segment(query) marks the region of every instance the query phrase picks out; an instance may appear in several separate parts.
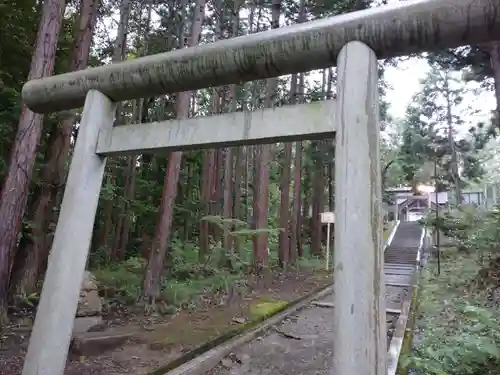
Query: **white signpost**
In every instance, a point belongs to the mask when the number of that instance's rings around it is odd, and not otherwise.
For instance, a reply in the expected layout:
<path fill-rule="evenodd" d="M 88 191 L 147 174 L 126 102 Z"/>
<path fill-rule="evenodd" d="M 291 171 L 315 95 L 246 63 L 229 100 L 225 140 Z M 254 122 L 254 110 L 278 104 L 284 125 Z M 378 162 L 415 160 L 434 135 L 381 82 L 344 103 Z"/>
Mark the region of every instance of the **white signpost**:
<path fill-rule="evenodd" d="M 320 214 L 321 216 L 321 222 L 327 224 L 327 232 L 326 253 L 326 257 L 325 255 L 326 264 L 325 268 L 328 272 L 329 268 L 330 246 L 330 242 L 331 224 L 336 222 L 335 221 L 335 213 L 333 212 L 325 212 Z"/>

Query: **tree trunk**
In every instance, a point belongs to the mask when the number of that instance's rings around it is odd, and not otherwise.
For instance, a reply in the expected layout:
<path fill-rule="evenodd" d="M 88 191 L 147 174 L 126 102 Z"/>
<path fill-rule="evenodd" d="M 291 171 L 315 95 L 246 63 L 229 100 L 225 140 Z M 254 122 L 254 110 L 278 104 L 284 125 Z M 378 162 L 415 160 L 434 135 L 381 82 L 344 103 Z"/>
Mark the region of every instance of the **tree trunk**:
<path fill-rule="evenodd" d="M 284 146 L 284 157 L 280 188 L 281 192 L 280 197 L 280 210 L 279 225 L 280 229 L 279 238 L 279 249 L 278 254 L 280 267 L 285 268 L 290 259 L 290 241 L 291 235 L 290 231 L 293 231 L 289 225 L 290 213 L 290 192 L 291 174 L 292 154 L 293 142 L 287 142 Z M 293 74 L 291 78 L 290 95 L 290 104 L 295 105 L 296 103 L 297 85 L 297 74 Z"/>
<path fill-rule="evenodd" d="M 255 189 L 253 199 L 253 221 L 255 230 L 264 229 L 268 227 L 268 196 L 269 174 L 270 151 L 268 145 L 256 146 L 258 153 L 256 157 L 256 162 Z M 254 268 L 257 275 L 261 273 L 268 263 L 268 237 L 267 233 L 259 233 L 254 235 L 253 242 Z"/>
<path fill-rule="evenodd" d="M 31 181 L 36 155 L 36 150 L 41 134 L 42 129 L 43 115 L 36 114 L 23 105 L 21 109 L 21 113 L 14 145 L 12 149 L 9 167 L 2 189 L 0 201 L 0 321 L 8 319 L 6 315 L 10 271 L 19 237 L 22 219 L 25 209 L 29 187 Z M 53 73 L 57 44 L 66 2 L 62 0 L 46 0 L 43 5 L 43 10 L 35 48 L 32 58 L 28 80 L 49 76 Z"/>
<path fill-rule="evenodd" d="M 334 160 L 330 160 L 328 162 L 328 168 L 327 172 L 328 178 L 328 195 L 329 211 L 331 212 L 335 212 L 335 206 L 334 185 L 335 181 L 334 164 Z M 333 140 L 327 142 L 334 142 L 334 140 Z M 332 159 L 333 159 L 333 155 L 332 154 Z"/>
<path fill-rule="evenodd" d="M 214 176 L 215 150 L 208 150 L 204 152 L 201 185 L 201 201 L 203 209 L 203 216 L 209 216 L 211 207 L 211 194 Z M 210 244 L 209 241 L 209 222 L 206 220 L 202 220 L 200 224 L 200 249 L 199 258 L 201 262 L 208 253 Z"/>
<path fill-rule="evenodd" d="M 219 150 L 211 149 L 204 152 L 203 164 L 202 187 L 202 203 L 204 216 L 216 215 L 218 211 L 217 205 L 218 199 L 216 196 L 219 176 Z M 203 261 L 209 251 L 210 245 L 210 233 L 215 238 L 217 229 L 206 220 L 202 220 L 200 228 L 200 250 L 199 259 Z M 222 39 L 222 4 L 218 2 L 214 2 L 214 7 L 218 7 L 217 11 L 219 15 L 215 27 L 215 41 Z M 212 95 L 212 114 L 215 115 L 219 114 L 221 110 L 221 100 L 219 90 L 215 88 Z"/>
<path fill-rule="evenodd" d="M 214 186 L 212 200 L 214 203 L 214 214 L 218 215 L 222 214 L 223 204 L 223 175 L 224 153 L 222 149 L 216 149 L 215 154 L 215 170 L 216 168 Z M 217 230 L 214 226 L 214 238 L 219 234 L 222 232 L 217 228 Z M 220 95 L 217 96 L 220 98 Z"/>
<path fill-rule="evenodd" d="M 290 198 L 291 167 L 292 151 L 292 142 L 287 142 L 284 147 L 284 158 L 281 182 L 280 209 L 280 216 L 279 220 L 280 224 L 279 243 L 279 264 L 282 268 L 286 268 L 286 266 L 289 261 L 289 245 L 290 247 L 289 238 L 290 234 L 289 230 Z"/>
<path fill-rule="evenodd" d="M 173 204 L 175 200 L 176 192 L 179 178 L 180 166 L 182 158 L 182 152 L 174 152 L 169 154 L 167 168 L 162 196 L 162 200 L 159 211 L 159 217 L 152 246 L 143 280 L 141 298 L 146 304 L 146 310 L 155 306 L 156 299 L 159 294 L 160 284 L 160 278 L 163 268 L 171 228 L 173 213 Z M 191 46 L 198 44 L 203 21 L 205 5 L 205 0 L 197 0 L 194 12 L 190 38 L 188 45 Z M 184 92 L 178 94 L 177 103 L 177 119 L 184 119 L 188 117 L 191 92 Z"/>
<path fill-rule="evenodd" d="M 290 260 L 294 261 L 296 257 L 302 257 L 301 234 L 301 191 L 302 157 L 302 142 L 296 142 L 295 147 L 294 174 L 294 182 L 293 180 L 294 189 L 293 208 L 291 229 L 290 252 Z"/>
<path fill-rule="evenodd" d="M 320 218 L 320 214 L 323 210 L 324 182 L 322 159 L 320 156 L 316 162 L 313 181 L 313 197 L 312 206 L 311 229 L 311 254 L 318 255 L 318 256 L 322 254 L 321 223 Z M 314 150 L 318 155 L 321 148 L 321 142 L 314 142 Z"/>
<path fill-rule="evenodd" d="M 234 192 L 235 190 L 234 198 L 233 211 L 232 215 L 235 219 L 243 221 L 246 218 L 242 217 L 241 209 L 242 191 L 242 184 L 243 174 L 245 170 L 245 148 L 242 146 L 237 148 L 236 153 L 235 165 L 234 182 Z M 234 249 L 237 254 L 239 254 L 241 245 L 239 240 L 236 236 L 234 239 Z"/>
<path fill-rule="evenodd" d="M 225 219 L 236 218 L 234 215 L 235 210 L 234 208 L 236 195 L 237 194 L 235 190 L 233 195 L 233 189 L 240 188 L 235 179 L 234 185 L 233 183 L 233 175 L 237 174 L 233 170 L 233 163 L 236 162 L 236 170 L 238 167 L 238 158 L 236 155 L 236 160 L 233 160 L 235 155 L 240 152 L 240 149 L 228 148 L 226 150 L 226 155 L 224 177 L 224 204 L 223 213 Z M 240 0 L 233 1 L 233 8 L 231 11 L 233 18 L 230 28 L 231 28 L 230 37 L 236 37 L 238 33 L 239 23 Z M 228 232 L 234 229 L 232 224 L 225 225 L 224 247 L 227 253 L 232 252 L 233 244 L 233 239 Z M 230 112 L 236 112 L 237 107 L 236 86 L 235 84 L 229 86 L 228 95 L 229 93 Z M 234 243 L 237 248 L 237 240 L 234 238 Z M 236 177 L 241 179 L 241 176 L 234 176 Z"/>
<path fill-rule="evenodd" d="M 124 254 L 128 245 L 130 232 L 131 222 L 131 216 L 129 212 L 131 209 L 131 203 L 135 196 L 136 174 L 137 169 L 136 164 L 137 160 L 135 156 L 129 158 L 128 161 L 126 181 L 125 190 L 124 195 L 125 193 L 125 215 L 123 221 L 123 225 L 121 229 L 120 235 L 119 248 L 119 254 Z"/>
<path fill-rule="evenodd" d="M 335 137 L 327 142 L 333 147 L 332 153 L 327 157 L 331 158 L 327 161 L 328 170 L 327 168 L 328 184 L 328 195 L 329 209 L 331 212 L 335 212 L 334 194 L 334 190 L 335 176 L 334 169 L 335 147 Z M 326 87 L 326 99 L 332 99 L 333 97 L 332 87 L 333 81 L 333 69 L 328 67 L 328 73 Z"/>
<path fill-rule="evenodd" d="M 458 163 L 458 159 L 453 132 L 452 100 L 450 96 L 450 90 L 449 83 L 448 72 L 446 72 L 444 92 L 446 100 L 447 112 L 446 116 L 447 120 L 447 134 L 448 138 L 449 146 L 451 150 L 451 163 L 452 175 L 454 182 L 455 187 L 456 203 L 458 205 L 460 205 L 462 200 L 461 193 L 461 183 L 459 173 Z"/>
<path fill-rule="evenodd" d="M 495 125 L 500 129 L 500 41 L 496 41 L 488 44 L 488 49 L 490 61 L 490 67 L 492 71 L 493 75 L 494 82 L 496 103 L 495 118 Z"/>
<path fill-rule="evenodd" d="M 324 187 L 325 179 L 325 158 L 329 153 L 326 141 L 316 141 L 312 143 L 314 156 L 313 200 L 312 205 L 311 232 L 311 253 L 318 256 L 322 255 L 322 241 L 323 237 L 322 224 L 320 219 L 320 215 L 324 210 L 324 197 L 325 191 Z M 322 99 L 325 100 L 331 87 L 331 71 L 325 68 L 323 72 L 322 89 Z M 327 165 L 331 164 L 330 159 Z"/>
<path fill-rule="evenodd" d="M 22 264 L 14 265 L 11 283 L 11 295 L 30 294 L 34 292 L 38 279 L 45 271 L 44 267 L 50 250 L 45 239 L 49 231 L 49 226 L 57 199 L 57 192 L 64 183 L 60 176 L 61 170 L 65 168 L 66 160 L 68 156 L 74 119 L 73 114 L 65 113 L 61 115 L 60 125 L 55 127 L 49 138 L 48 147 L 48 160 L 42 170 L 41 187 L 34 201 L 34 225 L 30 232 L 32 239 L 27 246 L 19 248 L 20 254 L 15 258 L 21 260 Z M 92 39 L 97 16 L 99 1 L 91 0 L 81 0 L 80 6 L 79 27 L 76 35 L 71 68 L 72 71 L 83 69 L 87 66 Z"/>
<path fill-rule="evenodd" d="M 112 252 L 119 261 L 123 261 L 125 258 L 129 235 L 131 214 L 130 216 L 131 204 L 135 194 L 135 180 L 137 157 L 135 154 L 127 157 L 126 163 L 125 178 L 123 190 L 123 199 L 120 203 L 120 212 L 118 216 L 118 220 L 114 231 L 115 235 L 115 242 Z M 141 23 L 137 32 L 138 38 L 143 38 L 146 42 L 139 50 L 138 57 L 148 55 L 149 46 L 147 42 L 151 27 L 152 5 L 151 3 L 147 5 L 147 17 L 144 29 Z M 133 108 L 132 121 L 136 123 L 142 123 L 147 121 L 148 108 L 149 100 L 141 99 L 136 99 L 133 104 Z M 142 16 L 142 6 L 145 4 L 141 4 L 140 13 Z"/>
<path fill-rule="evenodd" d="M 293 170 L 293 196 L 292 215 L 289 257 L 292 262 L 298 257 L 302 257 L 303 253 L 302 244 L 302 224 L 301 205 L 302 199 L 301 195 L 302 183 L 302 142 L 295 142 L 295 154 Z M 302 102 L 304 102 L 304 73 L 294 77 L 292 74 L 292 83 L 296 84 L 295 92 L 293 94 L 293 100 L 295 104 L 298 98 Z M 306 8 L 306 0 L 300 0 L 299 5 L 299 16 L 297 21 L 300 23 L 307 21 Z M 297 86 L 297 78 L 299 77 L 299 81 Z M 293 91 L 291 87 L 289 91 Z"/>
<path fill-rule="evenodd" d="M 217 206 L 218 200 L 216 196 L 217 190 L 217 180 L 219 175 L 218 160 L 218 155 L 217 150 L 213 149 L 204 151 L 203 162 L 202 187 L 201 193 L 203 210 L 203 216 L 216 215 L 218 211 Z M 200 226 L 200 250 L 199 257 L 200 261 L 203 261 L 209 252 L 210 246 L 210 233 L 215 237 L 215 230 L 213 225 L 210 225 L 210 222 L 206 220 L 202 220 Z M 212 97 L 212 115 L 216 115 L 220 113 L 220 98 L 218 90 L 214 90 Z"/>
<path fill-rule="evenodd" d="M 116 228 L 113 224 L 113 215 L 115 203 L 114 194 L 111 196 L 104 200 L 104 225 L 102 226 L 100 246 L 105 249 L 109 259 L 116 258 L 117 255 L 113 251 L 117 249 L 110 245 L 110 240 L 120 235 L 114 232 Z M 131 0 L 122 0 L 120 7 L 120 18 L 116 41 L 114 47 L 112 61 L 115 63 L 123 60 L 125 55 L 126 49 L 127 34 L 131 9 L 132 5 Z M 106 184 L 113 189 L 116 184 L 115 174 L 116 172 L 116 159 L 109 157 L 106 168 Z M 118 105 L 116 119 L 116 123 L 119 123 L 122 105 Z"/>
<path fill-rule="evenodd" d="M 261 145 L 259 149 L 256 162 L 256 189 L 254 197 L 254 221 L 255 229 L 260 229 L 267 228 L 268 224 L 268 192 L 270 164 L 270 145 Z M 254 268 L 258 274 L 268 265 L 268 233 L 259 233 L 254 236 L 253 242 Z M 277 82 L 276 78 L 272 78 L 267 81 L 267 89 L 265 106 L 269 108 L 273 106 L 273 102 L 277 89 Z M 281 8 L 281 0 L 273 0 L 271 6 L 271 29 L 279 28 L 279 19 Z"/>
<path fill-rule="evenodd" d="M 126 249 L 128 242 L 131 214 L 130 216 L 131 203 L 135 195 L 135 181 L 137 166 L 137 155 L 127 156 L 124 175 L 123 198 L 118 204 L 119 213 L 116 221 L 116 225 L 112 231 L 114 234 L 114 242 L 111 253 L 115 260 L 122 261 L 126 258 Z M 132 123 L 140 123 L 147 121 L 148 103 L 150 102 L 143 99 L 138 99 L 133 102 Z M 112 221 L 107 221 L 108 226 L 112 224 Z M 110 215 L 105 217 L 109 219 Z"/>
<path fill-rule="evenodd" d="M 231 148 L 225 148 L 224 171 L 224 176 L 223 199 L 223 216 L 225 220 L 230 220 L 232 213 L 233 197 L 232 193 L 233 157 Z M 228 254 L 232 248 L 232 238 L 229 233 L 231 229 L 231 225 L 229 223 L 225 223 L 224 226 L 223 247 Z"/>

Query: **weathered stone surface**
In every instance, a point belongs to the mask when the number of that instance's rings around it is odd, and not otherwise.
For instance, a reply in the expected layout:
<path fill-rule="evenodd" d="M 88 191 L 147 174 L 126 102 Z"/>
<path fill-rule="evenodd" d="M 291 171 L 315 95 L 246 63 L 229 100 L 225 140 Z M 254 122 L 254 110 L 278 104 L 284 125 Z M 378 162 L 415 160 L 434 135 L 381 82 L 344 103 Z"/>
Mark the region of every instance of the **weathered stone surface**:
<path fill-rule="evenodd" d="M 82 284 L 78 306 L 77 310 L 76 317 L 81 317 L 100 316 L 102 311 L 102 300 L 98 293 L 98 287 L 97 282 L 94 275 L 86 270 Z"/>
<path fill-rule="evenodd" d="M 124 344 L 133 337 L 133 333 L 121 333 L 104 335 L 103 333 L 89 333 L 74 337 L 71 348 L 71 353 L 80 356 L 93 356 L 102 354 L 102 353 L 113 349 Z"/>
<path fill-rule="evenodd" d="M 89 271 L 85 271 L 84 278 L 82 282 L 82 286 L 81 287 L 82 291 L 90 291 L 97 290 L 98 286 L 97 281 L 94 275 Z"/>
<path fill-rule="evenodd" d="M 281 30 L 272 30 L 220 41 L 206 45 L 133 59 L 122 62 L 27 82 L 22 91 L 23 100 L 30 109 L 44 113 L 79 107 L 83 104 L 86 93 L 91 89 L 100 91 L 115 101 L 121 101 L 242 82 L 319 69 L 327 68 L 333 65 L 341 49 L 346 43 L 355 40 L 365 43 L 374 50 L 379 58 L 391 57 L 444 48 L 494 41 L 500 38 L 499 0 L 422 0 L 403 2 L 366 10 L 291 26 Z"/>
<path fill-rule="evenodd" d="M 28 333 L 32 330 L 33 324 L 33 319 L 30 317 L 26 316 L 15 320 L 15 325 L 11 326 L 10 329 L 14 332 L 22 334 L 27 333 Z"/>
<path fill-rule="evenodd" d="M 235 323 L 240 324 L 245 324 L 247 321 L 247 319 L 243 317 L 235 317 L 231 320 Z"/>
<path fill-rule="evenodd" d="M 102 317 L 98 316 L 88 316 L 84 317 L 77 317 L 74 322 L 73 335 L 77 335 L 83 333 L 91 331 L 92 328 L 103 324 L 103 320 Z"/>
<path fill-rule="evenodd" d="M 79 302 L 77 310 L 76 317 L 82 317 L 97 316 L 101 315 L 102 309 L 102 298 L 98 295 L 97 291 L 91 291 L 81 295 Z"/>

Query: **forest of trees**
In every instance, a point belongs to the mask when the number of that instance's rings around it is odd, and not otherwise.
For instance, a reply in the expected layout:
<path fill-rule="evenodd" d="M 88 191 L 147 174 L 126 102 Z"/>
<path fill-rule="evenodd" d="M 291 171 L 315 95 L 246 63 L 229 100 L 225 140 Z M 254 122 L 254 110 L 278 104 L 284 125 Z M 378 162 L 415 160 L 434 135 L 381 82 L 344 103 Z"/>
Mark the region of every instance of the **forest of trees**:
<path fill-rule="evenodd" d="M 215 0 L 176 1 L 94 0 L 10 0 L 0 4 L 0 115 L 0 178 L 3 182 L 0 206 L 0 316 L 7 319 L 7 308 L 19 298 L 35 295 L 40 291 L 62 198 L 73 146 L 78 135 L 80 110 L 42 116 L 34 113 L 21 104 L 21 87 L 27 80 L 196 45 L 365 8 L 371 5 L 372 1 L 330 0 L 318 2 L 310 0 L 227 1 Z M 142 273 L 129 297 L 148 307 L 153 306 L 169 282 L 194 274 L 211 275 L 216 272 L 263 274 L 272 267 L 287 268 L 301 258 L 322 257 L 324 236 L 318 213 L 334 209 L 334 141 L 327 140 L 172 153 L 165 155 L 136 155 L 108 159 L 95 226 L 88 267 L 98 273 L 113 272 L 115 284 L 118 271 L 135 263 Z M 433 67 L 408 109 L 406 118 L 398 122 L 388 116 L 384 93 L 388 89 L 383 77 L 384 68 L 397 60 L 380 62 L 383 127 L 398 128 L 395 139 L 383 139 L 381 161 L 385 186 L 397 183 L 414 183 L 428 161 L 438 160 L 446 185 L 458 190 L 471 180 L 482 176 L 479 152 L 493 135 L 499 116 L 493 115 L 490 123 L 477 125 L 464 137 L 458 137 L 455 129 L 461 125 L 461 115 L 453 109 L 463 101 L 463 79 L 479 81 L 485 89 L 500 93 L 500 46 L 494 43 L 484 46 L 466 47 L 426 56 Z M 335 68 L 321 72 L 297 74 L 292 76 L 119 103 L 116 125 L 209 115 L 327 99 L 335 96 Z"/>
<path fill-rule="evenodd" d="M 403 181 L 414 182 L 427 182 L 434 173 L 433 165 L 435 162 L 438 175 L 438 188 L 443 191 L 450 189 L 454 190 L 455 204 L 460 204 L 461 190 L 468 182 L 479 182 L 487 171 L 482 167 L 483 156 L 481 152 L 491 139 L 495 137 L 496 131 L 494 125 L 478 122 L 474 124 L 466 124 L 464 119 L 469 116 L 473 116 L 474 108 L 470 106 L 464 110 L 464 95 L 472 93 L 463 81 L 457 78 L 456 72 L 435 62 L 426 77 L 422 81 L 422 89 L 413 98 L 407 109 L 406 116 L 401 128 L 401 142 L 398 152 L 397 160 L 401 168 Z M 465 131 L 465 134 L 458 134 Z"/>

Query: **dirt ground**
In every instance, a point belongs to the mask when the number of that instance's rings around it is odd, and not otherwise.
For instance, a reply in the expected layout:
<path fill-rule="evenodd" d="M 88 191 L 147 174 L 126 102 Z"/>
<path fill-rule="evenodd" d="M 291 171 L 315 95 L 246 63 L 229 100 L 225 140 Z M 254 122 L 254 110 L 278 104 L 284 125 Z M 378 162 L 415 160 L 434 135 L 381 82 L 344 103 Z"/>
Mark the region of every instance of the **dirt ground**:
<path fill-rule="evenodd" d="M 103 332 L 87 333 L 89 337 L 109 335 L 128 336 L 123 345 L 105 352 L 96 356 L 81 356 L 70 354 L 64 375 L 114 375 L 132 373 L 136 375 L 144 375 L 164 367 L 206 342 L 236 329 L 277 307 L 306 295 L 331 282 L 331 277 L 324 274 L 313 273 L 309 271 L 276 274 L 266 282 L 259 280 L 248 280 L 249 289 L 238 295 L 207 296 L 206 303 L 191 311 L 182 311 L 170 316 L 145 316 L 132 312 L 125 315 L 107 317 L 106 327 Z M 29 333 L 29 325 L 24 318 L 21 322 L 5 329 L 0 333 L 0 375 L 16 375 L 21 374 L 23 359 L 28 345 Z M 87 338 L 83 337 L 84 343 Z"/>

